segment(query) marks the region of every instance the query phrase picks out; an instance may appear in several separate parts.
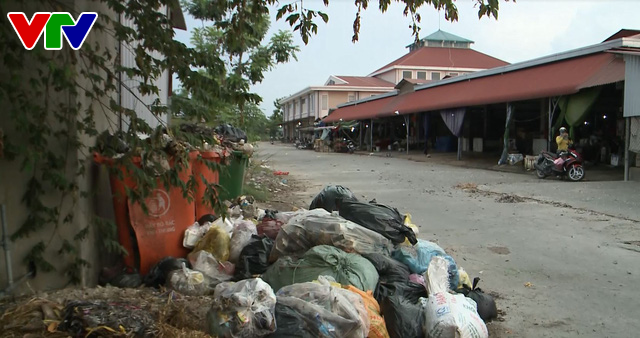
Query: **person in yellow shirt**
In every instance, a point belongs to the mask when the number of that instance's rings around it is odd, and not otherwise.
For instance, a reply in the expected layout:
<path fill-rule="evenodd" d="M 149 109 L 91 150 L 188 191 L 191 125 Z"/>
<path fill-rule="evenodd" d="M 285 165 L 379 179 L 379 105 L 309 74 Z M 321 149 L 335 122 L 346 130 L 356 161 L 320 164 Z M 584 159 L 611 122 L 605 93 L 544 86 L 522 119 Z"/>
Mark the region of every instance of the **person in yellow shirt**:
<path fill-rule="evenodd" d="M 567 152 L 569 147 L 573 142 L 569 139 L 569 135 L 566 128 L 565 127 L 561 127 L 559 131 L 560 135 L 556 137 L 557 149 L 558 154 L 562 153 L 563 152 Z"/>

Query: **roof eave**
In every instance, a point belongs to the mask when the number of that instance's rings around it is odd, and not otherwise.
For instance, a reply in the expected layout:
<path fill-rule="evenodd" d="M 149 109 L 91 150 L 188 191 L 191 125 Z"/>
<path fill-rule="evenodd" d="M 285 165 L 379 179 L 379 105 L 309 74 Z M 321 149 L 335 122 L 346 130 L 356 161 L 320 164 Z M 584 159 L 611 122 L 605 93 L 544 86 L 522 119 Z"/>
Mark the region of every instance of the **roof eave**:
<path fill-rule="evenodd" d="M 627 47 L 640 48 L 640 40 L 634 39 L 621 38 L 616 40 L 584 47 L 560 53 L 550 55 L 531 60 L 476 72 L 441 80 L 434 83 L 430 83 L 416 86 L 415 91 L 429 88 L 463 81 L 505 73 L 536 66 L 547 63 L 560 61 L 606 51 L 624 46 Z"/>
<path fill-rule="evenodd" d="M 179 2 L 178 0 L 169 0 L 168 5 L 170 12 L 170 20 L 173 28 L 182 30 L 186 31 L 187 29 L 185 18 Z"/>

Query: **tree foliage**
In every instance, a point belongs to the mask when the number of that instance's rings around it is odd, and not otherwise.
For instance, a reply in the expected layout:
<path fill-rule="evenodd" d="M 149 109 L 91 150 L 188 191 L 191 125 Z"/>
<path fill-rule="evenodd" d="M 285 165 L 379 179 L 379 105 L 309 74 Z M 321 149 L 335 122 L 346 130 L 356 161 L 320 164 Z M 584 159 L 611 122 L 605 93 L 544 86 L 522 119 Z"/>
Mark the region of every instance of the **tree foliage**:
<path fill-rule="evenodd" d="M 192 198 L 196 177 L 184 183 L 177 174 L 187 165 L 189 148 L 215 142 L 211 137 L 188 128 L 162 125 L 154 128 L 134 110 L 126 107 L 117 98 L 121 92 L 131 92 L 145 109 L 160 122 L 170 109 L 157 100 L 151 104 L 144 103 L 144 95 L 158 96 L 160 90 L 156 82 L 167 72 L 175 73 L 183 89 L 173 97 L 171 111 L 192 121 L 213 123 L 234 121 L 250 133 L 260 134 L 273 127 L 277 114 L 269 122 L 257 107 L 261 97 L 250 91 L 250 86 L 263 80 L 265 72 L 277 64 L 294 60 L 297 47 L 293 46 L 291 32 L 279 32 L 266 41 L 270 11 L 277 7 L 277 18 L 284 18 L 301 37 L 305 44 L 318 29 L 316 21 L 328 22 L 329 18 L 325 13 L 306 8 L 301 0 L 280 5 L 277 0 L 189 0 L 182 3 L 184 9 L 204 24 L 193 33 L 193 48 L 175 40 L 171 18 L 161 9 L 167 6 L 177 11 L 172 0 L 94 0 L 100 16 L 90 34 L 99 34 L 106 39 L 85 43 L 78 52 L 66 47 L 58 51 L 44 51 L 41 43 L 30 52 L 24 49 L 6 19 L 0 25 L 0 102 L 2 106 L 1 161 L 15 161 L 28 181 L 22 192 L 17 192 L 28 214 L 10 238 L 14 241 L 38 237 L 24 261 L 36 265 L 43 271 L 55 270 L 54 262 L 63 262 L 63 273 L 73 282 L 79 282 L 81 268 L 88 265 L 77 246 L 93 231 L 97 234 L 104 249 L 121 254 L 114 223 L 96 217 L 72 234 L 60 231 L 89 217 L 79 205 L 87 205 L 95 196 L 91 186 L 80 183 L 87 174 L 92 152 L 109 141 L 96 137 L 105 130 L 119 131 L 119 136 L 128 146 L 128 150 L 114 162 L 132 173 L 136 188 L 127 190 L 127 198 L 144 205 L 143 200 L 157 185 L 179 187 L 187 198 Z M 35 0 L 31 1 L 0 1 L 0 10 L 4 14 L 9 10 L 30 13 L 35 11 L 68 12 L 77 17 L 78 13 L 74 2 L 63 0 Z M 425 5 L 444 10 L 447 20 L 457 21 L 457 8 L 452 0 L 393 0 L 405 6 L 404 14 L 411 17 L 413 33 L 418 39 L 420 18 L 418 10 Z M 480 16 L 498 16 L 499 0 L 475 0 Z M 353 42 L 359 38 L 361 12 L 371 4 L 369 0 L 355 0 L 356 16 L 353 27 Z M 117 50 L 113 47 L 119 40 L 135 57 L 135 66 L 125 67 Z M 167 148 L 176 165 L 160 172 L 157 164 L 166 159 Z M 221 210 L 222 206 L 212 189 L 208 189 L 207 200 Z M 385 13 L 392 0 L 378 0 L 378 9 Z M 123 74 L 136 81 L 123 82 Z M 136 158 L 146 165 L 140 166 L 134 164 Z M 126 24 L 117 17 L 126 18 L 132 25 Z M 114 169 L 113 174 L 123 176 L 120 171 Z M 166 135 L 171 136 L 173 142 L 167 142 Z"/>

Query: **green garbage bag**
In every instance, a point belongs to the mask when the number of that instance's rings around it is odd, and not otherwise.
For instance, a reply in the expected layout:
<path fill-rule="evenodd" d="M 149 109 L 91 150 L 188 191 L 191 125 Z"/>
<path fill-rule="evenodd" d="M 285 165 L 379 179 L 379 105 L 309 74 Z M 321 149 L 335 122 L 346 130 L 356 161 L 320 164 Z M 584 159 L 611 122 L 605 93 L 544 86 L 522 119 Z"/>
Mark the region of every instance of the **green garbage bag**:
<path fill-rule="evenodd" d="M 343 285 L 351 285 L 363 291 L 375 290 L 379 277 L 375 267 L 365 258 L 357 254 L 347 253 L 332 246 L 320 245 L 310 249 L 299 259 L 288 257 L 281 257 L 262 274 L 262 279 L 270 285 L 274 290 L 278 290 L 282 287 L 297 283 L 310 282 L 318 279 L 321 275 L 333 277 L 339 283 Z"/>

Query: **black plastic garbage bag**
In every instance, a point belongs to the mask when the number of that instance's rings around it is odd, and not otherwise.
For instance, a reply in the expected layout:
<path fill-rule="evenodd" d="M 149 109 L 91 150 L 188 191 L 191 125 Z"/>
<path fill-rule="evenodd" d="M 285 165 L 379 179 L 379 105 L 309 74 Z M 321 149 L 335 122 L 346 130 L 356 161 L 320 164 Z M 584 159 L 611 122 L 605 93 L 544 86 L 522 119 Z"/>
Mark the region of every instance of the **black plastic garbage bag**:
<path fill-rule="evenodd" d="M 273 240 L 265 236 L 252 235 L 250 241 L 242 250 L 239 256 L 238 262 L 235 267 L 235 276 L 237 280 L 240 280 L 250 278 L 255 275 L 264 273 L 269 266 L 269 257 L 274 246 Z"/>
<path fill-rule="evenodd" d="M 155 320 L 149 312 L 145 311 L 133 304 L 108 302 L 104 301 L 74 301 L 67 303 L 63 311 L 63 319 L 58 328 L 59 331 L 67 332 L 74 337 L 96 337 L 113 335 L 113 332 L 127 332 L 122 336 L 143 337 L 153 337 L 157 335 L 155 324 Z"/>
<path fill-rule="evenodd" d="M 232 142 L 240 142 L 240 140 L 248 141 L 246 133 L 240 129 L 229 124 L 222 124 L 215 129 L 216 133 L 220 135 L 225 139 Z"/>
<path fill-rule="evenodd" d="M 410 299 L 398 294 L 385 298 L 381 305 L 381 311 L 384 317 L 390 338 L 424 337 L 423 328 L 424 315 L 422 308 L 419 303 L 414 302 Z"/>
<path fill-rule="evenodd" d="M 375 253 L 361 254 L 374 265 L 379 275 L 379 281 L 382 283 L 405 282 L 409 280 L 410 272 L 407 266 L 396 260 L 382 254 Z"/>
<path fill-rule="evenodd" d="M 353 193 L 347 188 L 340 185 L 333 186 L 326 186 L 312 201 L 308 210 L 312 210 L 318 208 L 322 208 L 329 212 L 336 211 L 338 210 L 337 203 L 338 200 L 343 199 L 357 201 L 357 199 Z"/>
<path fill-rule="evenodd" d="M 404 224 L 404 219 L 397 209 L 384 205 L 373 203 L 365 203 L 347 199 L 339 200 L 339 214 L 346 219 L 379 233 L 390 240 L 395 244 L 399 244 L 404 242 L 406 237 L 412 245 L 417 244 L 417 239 L 413 230 Z"/>
<path fill-rule="evenodd" d="M 116 287 L 123 288 L 135 288 L 139 287 L 142 283 L 142 276 L 138 273 L 137 269 L 125 268 L 121 273 L 113 278 L 109 283 L 110 284 Z"/>
<path fill-rule="evenodd" d="M 187 268 L 191 268 L 191 265 L 189 261 L 183 258 L 165 257 L 153 266 L 147 275 L 144 277 L 143 282 L 147 287 L 152 287 L 157 288 L 162 285 L 165 285 L 167 278 L 172 271 L 182 269 L 182 264 L 185 263 Z"/>
<path fill-rule="evenodd" d="M 468 290 L 468 287 L 464 287 L 458 290 L 458 292 L 475 301 L 477 305 L 477 311 L 480 317 L 486 322 L 496 318 L 498 316 L 496 303 L 494 298 L 490 295 L 484 292 L 480 288 L 476 287 L 480 280 L 480 277 L 475 277 L 473 283 L 473 288 Z"/>
<path fill-rule="evenodd" d="M 426 289 L 423 285 L 408 281 L 403 282 L 385 283 L 379 283 L 374 293 L 374 297 L 381 305 L 385 298 L 392 296 L 396 296 L 398 295 L 410 300 L 413 303 L 418 304 L 419 298 L 428 296 Z"/>
<path fill-rule="evenodd" d="M 213 222 L 217 220 L 219 218 L 214 215 L 210 214 L 204 214 L 198 221 L 198 222 L 200 226 L 204 225 L 209 222 Z"/>

